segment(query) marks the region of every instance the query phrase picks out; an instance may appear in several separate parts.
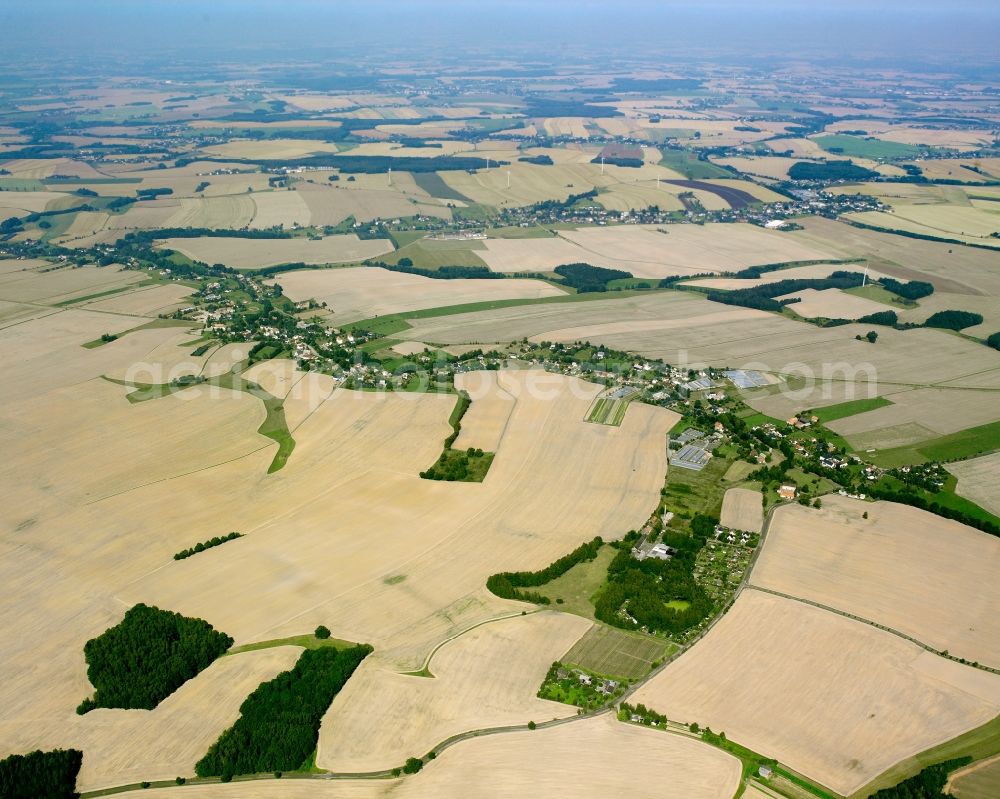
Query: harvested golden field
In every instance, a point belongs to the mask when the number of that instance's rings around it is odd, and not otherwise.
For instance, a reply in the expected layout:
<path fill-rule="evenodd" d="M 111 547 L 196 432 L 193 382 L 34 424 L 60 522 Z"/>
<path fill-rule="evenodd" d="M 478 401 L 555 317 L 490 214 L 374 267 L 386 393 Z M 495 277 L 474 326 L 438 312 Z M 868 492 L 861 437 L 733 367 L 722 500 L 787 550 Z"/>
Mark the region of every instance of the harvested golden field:
<path fill-rule="evenodd" d="M 551 664 L 592 626 L 585 618 L 549 611 L 485 624 L 438 648 L 427 667 L 433 677 L 401 674 L 379 663 L 377 654 L 364 662 L 334 701 L 325 716 L 320 736 L 316 765 L 333 771 L 360 772 L 390 768 L 413 756 L 420 756 L 451 735 L 478 729 L 576 716 L 575 707 L 538 698 L 536 694 Z"/>
<path fill-rule="evenodd" d="M 964 381 L 958 381 L 962 390 L 932 387 L 918 388 L 906 391 L 893 391 L 890 397 L 893 405 L 829 422 L 829 428 L 846 437 L 851 444 L 860 449 L 894 447 L 932 438 L 1000 419 L 1000 406 L 996 401 L 996 390 L 973 390 L 967 387 Z"/>
<path fill-rule="evenodd" d="M 831 254 L 801 243 L 792 234 L 776 232 L 745 224 L 708 224 L 703 226 L 687 225 L 672 225 L 659 228 L 632 225 L 559 231 L 559 238 L 538 240 L 487 240 L 487 252 L 480 255 L 494 271 L 549 271 L 559 264 L 579 262 L 627 270 L 639 278 L 660 278 L 673 275 L 736 270 L 750 265 L 798 260 L 819 260 Z"/>
<path fill-rule="evenodd" d="M 995 159 L 926 159 L 916 163 L 925 177 L 931 180 L 957 180 L 968 183 L 975 183 L 986 182 L 997 179 L 995 174 L 1000 171 L 1000 166 Z M 979 167 L 983 172 L 977 171 L 969 167 Z"/>
<path fill-rule="evenodd" d="M 180 206 L 163 223 L 163 227 L 185 227 L 235 229 L 246 227 L 252 222 L 257 209 L 252 196 L 248 194 L 205 198 L 186 198 L 180 200 Z"/>
<path fill-rule="evenodd" d="M 665 211 L 676 211 L 683 210 L 684 206 L 677 195 L 684 191 L 683 188 L 664 183 L 657 187 L 655 183 L 648 181 L 643 183 L 625 184 L 615 184 L 600 194 L 599 202 L 605 209 L 617 211 L 628 211 L 642 209 L 655 205 Z M 719 199 L 717 196 L 706 192 L 694 191 L 693 193 L 707 209 Z"/>
<path fill-rule="evenodd" d="M 589 163 L 597 151 L 565 150 L 569 155 L 554 157 L 555 165 L 536 165 L 517 161 L 511 152 L 497 152 L 495 156 L 512 162 L 508 165 L 496 166 L 470 174 L 464 171 L 446 171 L 439 174 L 447 184 L 464 196 L 476 202 L 497 207 L 519 207 L 550 199 L 565 200 L 569 195 L 585 192 L 597 187 L 608 191 L 613 198 L 618 191 L 631 192 L 638 186 L 655 186 L 655 178 L 672 179 L 678 177 L 672 171 L 649 162 L 638 168 L 605 165 L 603 173 L 600 164 Z M 678 193 L 681 189 L 664 185 L 660 189 L 665 193 Z M 485 157 L 486 153 L 476 152 L 478 156 Z"/>
<path fill-rule="evenodd" d="M 47 210 L 50 204 L 56 201 L 65 199 L 67 195 L 63 193 L 50 191 L 0 191 L 0 212 L 5 218 L 11 216 L 24 216 L 28 213 Z"/>
<path fill-rule="evenodd" d="M 928 280 L 934 283 L 937 291 L 971 295 L 1000 296 L 1000 272 L 995 268 L 997 254 L 985 249 L 909 238 L 882 232 L 855 228 L 840 222 L 815 217 L 802 220 L 804 229 L 793 234 L 811 244 L 836 253 L 838 258 L 869 258 L 872 267 L 897 278 L 909 280 Z"/>
<path fill-rule="evenodd" d="M 333 320 L 337 325 L 381 315 L 428 308 L 506 299 L 526 299 L 563 296 L 562 290 L 546 282 L 532 279 L 436 279 L 371 267 L 295 271 L 282 274 L 278 278 L 286 296 L 297 301 L 312 299 L 326 303 L 334 315 Z"/>
<path fill-rule="evenodd" d="M 579 117 L 552 117 L 544 119 L 542 125 L 546 133 L 553 137 L 566 136 L 574 138 L 581 138 L 585 139 L 590 138 L 590 132 L 587 127 L 585 120 Z"/>
<path fill-rule="evenodd" d="M 870 135 L 874 135 L 881 139 L 907 144 L 960 149 L 979 149 L 992 143 L 993 139 L 991 131 L 987 129 L 965 129 L 923 128 L 913 125 L 890 125 L 880 121 L 872 121 L 858 125 L 858 120 L 851 120 L 831 125 L 827 130 L 836 131 L 839 125 L 851 129 L 864 129 Z"/>
<path fill-rule="evenodd" d="M 354 233 L 330 236 L 315 240 L 302 237 L 286 239 L 258 239 L 218 237 L 163 239 L 162 246 L 179 251 L 191 258 L 210 264 L 221 263 L 239 269 L 256 269 L 277 264 L 302 262 L 310 264 L 339 263 L 359 261 L 393 251 L 392 243 L 387 239 L 360 240 Z"/>
<path fill-rule="evenodd" d="M 789 307 L 804 318 L 815 318 L 820 317 L 829 318 L 854 319 L 881 311 L 894 310 L 891 306 L 848 293 L 839 289 L 807 289 L 778 297 L 778 301 L 795 298 L 800 300 Z"/>
<path fill-rule="evenodd" d="M 895 394 L 911 390 L 909 386 L 880 383 L 869 384 L 848 382 L 834 382 L 810 385 L 796 380 L 786 383 L 782 391 L 772 393 L 766 390 L 749 392 L 745 397 L 748 404 L 756 410 L 777 419 L 787 419 L 801 411 L 815 409 L 856 399 L 871 399 L 877 396 L 884 396 L 893 401 Z"/>
<path fill-rule="evenodd" d="M 616 259 L 634 267 L 630 270 L 637 277 L 657 277 L 694 272 L 729 271 L 756 264 L 803 260 L 818 260 L 831 255 L 801 241 L 793 234 L 772 231 L 746 224 L 666 225 L 661 232 L 652 226 L 620 226 L 562 231 L 561 235 L 591 256 L 595 254 Z"/>
<path fill-rule="evenodd" d="M 958 478 L 956 493 L 972 500 L 996 515 L 1000 515 L 1000 496 L 996 490 L 1000 477 L 1000 452 L 968 460 L 953 462 L 945 467 Z"/>
<path fill-rule="evenodd" d="M 1000 241 L 991 234 L 1000 231 L 1000 215 L 979 208 L 959 206 L 917 206 L 896 207 L 892 213 L 877 211 L 847 214 L 846 218 L 887 230 L 896 230 L 953 239 L 964 242 L 1000 248 Z"/>
<path fill-rule="evenodd" d="M 668 734 L 618 722 L 609 714 L 552 728 L 495 735 L 464 741 L 448 749 L 416 775 L 400 780 L 266 780 L 225 784 L 195 785 L 163 789 L 164 795 L 184 799 L 385 799 L 391 796 L 403 799 L 466 799 L 472 796 L 506 797 L 526 794 L 539 799 L 599 799 L 626 794 L 637 799 L 720 799 L 734 795 L 741 776 L 739 761 L 725 753 L 686 736 Z M 615 763 L 615 768 L 594 769 L 594 762 Z M 138 799 L 142 791 L 121 794 L 128 799 Z M 489 775 L 488 788 L 483 777 Z"/>
<path fill-rule="evenodd" d="M 716 159 L 712 162 L 731 167 L 745 174 L 776 180 L 788 180 L 788 170 L 794 165 L 801 162 L 801 159 L 777 156 L 757 156 L 755 157 L 735 157 Z M 775 143 L 776 146 L 781 143 Z"/>
<path fill-rule="evenodd" d="M 840 794 L 849 795 L 896 763 L 993 719 L 1000 710 L 1000 677 L 938 657 L 892 634 L 797 601 L 746 589 L 732 607 L 700 642 L 639 689 L 632 698 L 680 722 L 695 722 L 726 733 L 728 738 L 783 763 Z"/>
<path fill-rule="evenodd" d="M 775 512 L 764 549 L 751 576 L 751 584 L 820 603 L 900 631 L 936 649 L 996 667 L 1000 664 L 1000 619 L 995 611 L 1000 601 L 1000 587 L 990 577 L 1000 566 L 1000 539 L 921 510 L 889 502 L 870 503 L 833 495 L 824 498 L 821 511 L 790 504 Z"/>
<path fill-rule="evenodd" d="M 158 314 L 170 312 L 183 305 L 183 301 L 191 295 L 192 288 L 178 284 L 169 284 L 139 288 L 120 294 L 81 303 L 81 307 L 91 310 L 132 315 L 156 317 Z"/>
<path fill-rule="evenodd" d="M 783 325 L 787 321 L 748 309 L 736 309 L 707 301 L 697 294 L 686 292 L 669 292 L 573 302 L 531 305 L 410 320 L 412 328 L 406 335 L 422 341 L 444 344 L 473 344 L 512 341 L 527 337 L 539 340 L 577 340 L 577 333 L 597 343 L 603 343 L 617 335 L 628 335 L 628 331 L 646 331 L 669 330 L 671 336 L 682 336 L 677 345 L 683 346 L 696 336 L 719 320 L 747 319 L 762 323 L 774 320 Z"/>
<path fill-rule="evenodd" d="M 466 391 L 472 400 L 472 404 L 462 420 L 461 431 L 454 445 L 457 449 L 480 448 L 487 452 L 494 452 L 499 445 L 514 409 L 515 398 L 499 385 L 497 373 L 492 371 L 465 372 L 456 376 L 455 384 L 457 389 Z"/>
<path fill-rule="evenodd" d="M 761 533 L 763 522 L 763 512 L 762 495 L 760 491 L 742 488 L 730 488 L 725 492 L 721 513 L 721 524 L 732 529 Z"/>
<path fill-rule="evenodd" d="M 0 736 L 3 740 L 3 749 L 17 751 L 39 745 L 41 739 L 50 747 L 75 747 L 87 753 L 77 783 L 77 790 L 90 791 L 145 780 L 170 780 L 179 775 L 193 775 L 195 765 L 221 733 L 237 719 L 241 702 L 261 683 L 292 667 L 302 650 L 297 647 L 280 647 L 243 653 L 220 659 L 161 703 L 152 711 L 98 709 L 80 718 L 69 708 L 63 718 L 49 720 L 42 730 L 35 723 L 28 725 L 0 722 Z"/>
<path fill-rule="evenodd" d="M 355 145 L 350 149 L 348 154 L 352 156 L 376 156 L 432 158 L 463 153 L 474 149 L 472 144 L 465 142 L 453 140 L 443 140 L 439 141 L 427 140 L 427 146 L 419 147 L 411 147 L 395 142 L 366 142 Z"/>
<path fill-rule="evenodd" d="M 248 530 L 239 548 L 214 550 L 143 579 L 130 590 L 164 605 L 212 619 L 241 641 L 276 637 L 325 623 L 341 638 L 370 641 L 403 670 L 418 669 L 430 643 L 511 605 L 484 593 L 485 576 L 501 569 L 539 567 L 603 530 L 606 535 L 644 520 L 655 503 L 666 464 L 662 436 L 677 416 L 656 408 L 632 407 L 621 428 L 604 430 L 581 421 L 598 387 L 537 372 L 502 372 L 502 387 L 519 399 L 483 484 L 444 484 L 416 477 L 439 455 L 454 397 L 336 391 L 295 429 L 296 448 L 286 467 L 262 484 L 230 485 L 226 503 L 232 528 Z M 196 476 L 201 489 L 230 473 L 261 468 L 247 459 Z M 569 459 L 579 465 L 572 476 L 552 483 L 545 475 Z M 248 591 L 256 597 L 251 614 L 239 596 Z M 629 489 L 615 488 L 609 474 L 623 481 Z M 327 524 L 334 502 L 336 524 Z M 275 547 L 282 547 L 282 559 L 274 559 Z M 299 587 L 288 592 L 289 579 Z M 322 490 L 314 480 L 322 473 Z M 381 546 L 371 547 L 374 534 Z"/>
<path fill-rule="evenodd" d="M 722 290 L 730 290 L 755 287 L 791 279 L 812 278 L 820 278 L 829 277 L 834 271 L 863 271 L 864 264 L 811 264 L 811 265 L 782 269 L 762 274 L 760 278 L 747 279 L 733 278 L 701 278 L 682 282 L 682 285 L 689 285 Z M 869 279 L 875 280 L 882 276 L 878 271 L 869 268 Z"/>
<path fill-rule="evenodd" d="M 220 158 L 278 160 L 292 159 L 320 153 L 336 153 L 341 150 L 336 144 L 315 140 L 287 139 L 268 139 L 262 140 L 232 141 L 207 147 L 201 150 L 202 155 Z"/>
<path fill-rule="evenodd" d="M 74 215 L 72 222 L 63 234 L 55 239 L 56 243 L 64 244 L 72 240 L 94 235 L 105 229 L 111 216 L 104 212 L 96 212 L 82 211 Z"/>
<path fill-rule="evenodd" d="M 295 189 L 309 208 L 313 225 L 335 225 L 353 215 L 357 221 L 366 222 L 379 218 L 392 218 L 425 215 L 446 219 L 451 219 L 451 211 L 443 202 L 427 196 L 412 185 L 412 178 L 393 175 L 394 185 L 406 190 L 395 191 L 386 186 L 379 189 L 344 189 L 338 185 L 331 187 L 312 184 L 299 184 Z"/>
<path fill-rule="evenodd" d="M 806 138 L 794 138 L 790 139 L 781 139 L 765 142 L 766 146 L 778 153 L 783 155 L 787 153 L 792 157 L 806 159 L 819 159 L 824 160 L 830 155 L 814 141 Z"/>
<path fill-rule="evenodd" d="M 311 211 L 301 195 L 297 191 L 287 190 L 283 191 L 254 192 L 253 199 L 255 211 L 250 227 L 256 229 L 264 229 L 274 227 L 290 228 L 299 225 L 306 226 L 311 223 Z"/>
<path fill-rule="evenodd" d="M 854 324 L 824 328 L 766 313 L 714 303 L 686 292 L 669 292 L 559 304 L 516 307 L 414 320 L 406 337 L 442 345 L 495 343 L 527 337 L 536 341 L 589 341 L 677 364 L 745 368 L 803 377 L 826 386 L 843 381 L 876 388 L 887 383 L 923 384 L 940 383 L 963 387 L 979 385 L 989 370 L 1000 370 L 1000 353 L 941 331 L 926 329 L 899 331 L 888 328 L 880 330 L 877 345 L 855 340 L 872 326 Z M 994 373 L 986 383 L 992 387 L 1000 376 Z M 912 358 L 915 351 L 922 353 L 919 361 Z"/>
<path fill-rule="evenodd" d="M 144 282 L 147 278 L 145 273 L 137 271 L 125 271 L 114 265 L 106 267 L 85 266 L 81 267 L 65 266 L 47 271 L 38 270 L 0 274 L 0 300 L 53 304 L 129 287 Z"/>

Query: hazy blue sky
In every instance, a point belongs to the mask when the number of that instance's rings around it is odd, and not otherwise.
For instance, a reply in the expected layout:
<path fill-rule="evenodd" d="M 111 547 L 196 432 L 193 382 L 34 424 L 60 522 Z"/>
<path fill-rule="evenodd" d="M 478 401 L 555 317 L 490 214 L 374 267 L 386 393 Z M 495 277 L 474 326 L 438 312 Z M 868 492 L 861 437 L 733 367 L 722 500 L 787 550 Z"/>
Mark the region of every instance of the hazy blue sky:
<path fill-rule="evenodd" d="M 376 56 L 379 48 L 407 48 L 419 54 L 443 47 L 485 52 L 501 47 L 544 58 L 581 49 L 594 53 L 622 50 L 659 57 L 712 53 L 732 60 L 761 55 L 806 54 L 819 60 L 875 56 L 949 62 L 980 69 L 1000 59 L 1000 3 L 996 0 L 841 0 L 804 4 L 799 0 L 677 2 L 673 0 L 492 0 L 217 0 L 0 0 L 0 26 L 15 36 L 7 58 L 26 53 L 93 51 L 105 56 L 121 53 L 182 53 L 210 60 L 249 57 L 254 53 L 285 52 L 291 59 L 313 49 L 335 54 L 357 46 Z"/>

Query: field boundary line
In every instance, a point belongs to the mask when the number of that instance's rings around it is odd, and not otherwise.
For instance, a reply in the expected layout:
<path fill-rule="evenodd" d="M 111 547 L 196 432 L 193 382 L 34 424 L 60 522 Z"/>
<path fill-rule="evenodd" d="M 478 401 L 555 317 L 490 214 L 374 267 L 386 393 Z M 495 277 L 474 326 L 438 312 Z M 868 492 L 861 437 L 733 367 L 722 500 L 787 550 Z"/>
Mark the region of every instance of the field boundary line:
<path fill-rule="evenodd" d="M 931 653 L 964 665 L 994 674 L 1000 675 L 1000 668 L 989 666 L 981 663 L 968 661 L 951 654 L 946 650 L 938 650 L 922 641 L 907 634 L 888 626 L 815 601 L 756 585 L 748 584 L 749 588 L 783 598 L 812 606 L 873 627 L 896 636 L 912 643 Z"/>

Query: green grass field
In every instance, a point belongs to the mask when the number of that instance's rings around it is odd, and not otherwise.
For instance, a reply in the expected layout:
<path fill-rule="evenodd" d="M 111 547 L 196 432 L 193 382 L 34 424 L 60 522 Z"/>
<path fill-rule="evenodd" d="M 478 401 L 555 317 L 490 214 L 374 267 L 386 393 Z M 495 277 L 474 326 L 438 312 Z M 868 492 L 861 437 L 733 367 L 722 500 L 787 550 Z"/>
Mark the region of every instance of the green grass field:
<path fill-rule="evenodd" d="M 582 562 L 573 566 L 564 574 L 538 588 L 537 591 L 552 600 L 551 607 L 590 619 L 594 620 L 594 606 L 591 600 L 601 587 L 606 579 L 608 568 L 617 551 L 609 545 L 604 545 L 593 560 Z"/>
<path fill-rule="evenodd" d="M 910 309 L 918 307 L 918 303 L 910 301 L 903 301 L 894 294 L 881 286 L 869 283 L 863 287 L 848 288 L 842 290 L 847 293 L 868 299 L 901 309 Z"/>
<path fill-rule="evenodd" d="M 380 258 L 388 263 L 397 265 L 402 258 L 409 258 L 415 268 L 434 269 L 443 266 L 486 266 L 485 262 L 475 254 L 474 250 L 486 249 L 481 241 L 462 241 L 436 240 L 424 238 L 407 244 L 396 251 Z"/>
<path fill-rule="evenodd" d="M 682 174 L 689 180 L 724 179 L 737 177 L 733 173 L 707 161 L 700 161 L 695 153 L 688 151 L 680 151 L 666 148 L 661 151 L 662 157 L 659 163 Z"/>
<path fill-rule="evenodd" d="M 562 663 L 609 676 L 629 680 L 643 677 L 659 662 L 676 650 L 676 646 L 653 638 L 620 630 L 598 623 L 588 631 L 561 659 Z"/>
<path fill-rule="evenodd" d="M 298 646 L 307 649 L 317 649 L 327 647 L 334 647 L 340 649 L 350 648 L 358 644 L 337 638 L 318 639 L 314 634 L 301 635 L 246 644 L 231 648 L 225 655 L 230 655 L 270 648 L 285 646 Z"/>
<path fill-rule="evenodd" d="M 451 200 L 456 200 L 469 203 L 472 203 L 472 201 L 450 186 L 435 172 L 415 172 L 411 174 L 417 186 L 425 191 L 433 197 L 440 199 Z"/>
<path fill-rule="evenodd" d="M 700 513 L 719 517 L 724 494 L 729 485 L 723 479 L 732 462 L 718 452 L 701 471 L 678 468 L 669 468 L 665 493 L 666 508 L 680 515 L 685 513 L 690 516 Z"/>
<path fill-rule="evenodd" d="M 1000 448 L 1000 422 L 993 422 L 988 424 L 971 428 L 934 439 L 906 446 L 882 450 L 871 457 L 872 462 L 879 466 L 892 467 L 934 461 L 943 462 L 962 459 L 992 452 Z"/>
<path fill-rule="evenodd" d="M 910 158 L 920 154 L 920 148 L 911 145 L 876 139 L 870 140 L 866 138 L 841 134 L 818 136 L 813 139 L 820 147 L 836 155 L 850 156 L 859 158 L 874 159 Z"/>
<path fill-rule="evenodd" d="M 889 400 L 883 397 L 876 397 L 869 399 L 861 399 L 848 401 L 816 409 L 812 412 L 824 424 L 829 422 L 863 413 L 894 404 Z"/>

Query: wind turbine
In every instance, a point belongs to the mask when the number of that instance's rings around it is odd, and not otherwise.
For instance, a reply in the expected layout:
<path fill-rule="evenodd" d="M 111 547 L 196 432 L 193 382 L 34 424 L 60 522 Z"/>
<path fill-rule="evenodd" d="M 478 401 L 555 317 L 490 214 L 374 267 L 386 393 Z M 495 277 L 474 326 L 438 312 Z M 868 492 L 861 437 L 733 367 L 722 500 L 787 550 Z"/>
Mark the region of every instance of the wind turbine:
<path fill-rule="evenodd" d="M 508 170 L 506 174 L 507 178 L 507 187 L 508 191 L 510 189 L 511 181 L 511 172 Z"/>
<path fill-rule="evenodd" d="M 865 271 L 864 269 L 862 286 L 863 288 L 866 284 L 868 276 L 869 264 L 866 259 Z"/>
<path fill-rule="evenodd" d="M 605 171 L 605 160 L 603 154 L 601 157 L 601 174 L 603 175 Z"/>

